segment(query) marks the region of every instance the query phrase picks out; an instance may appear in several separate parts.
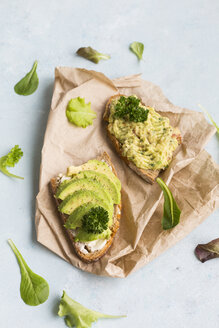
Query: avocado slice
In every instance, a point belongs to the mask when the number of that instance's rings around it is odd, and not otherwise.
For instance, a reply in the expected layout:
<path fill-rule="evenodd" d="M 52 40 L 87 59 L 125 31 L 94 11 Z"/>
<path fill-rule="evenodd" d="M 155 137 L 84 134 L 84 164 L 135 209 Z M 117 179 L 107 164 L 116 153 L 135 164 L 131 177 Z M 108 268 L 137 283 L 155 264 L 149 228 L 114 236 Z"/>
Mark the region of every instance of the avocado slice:
<path fill-rule="evenodd" d="M 96 191 L 97 190 L 102 193 L 103 196 L 107 201 L 108 202 L 113 205 L 113 201 L 111 196 L 109 192 L 96 180 L 89 178 L 84 178 L 80 179 L 80 178 L 75 179 L 71 179 L 69 182 L 65 182 L 60 185 L 56 193 L 56 197 L 62 200 L 63 200 L 69 195 L 78 190 L 79 190 L 83 189 Z"/>
<path fill-rule="evenodd" d="M 100 183 L 103 189 L 109 193 L 112 199 L 114 204 L 119 204 L 121 199 L 120 189 L 118 189 L 114 182 L 111 180 L 110 180 L 108 176 L 103 173 L 91 170 L 84 170 L 86 171 L 82 171 L 72 178 L 71 181 L 78 179 L 86 178 L 87 179 L 91 179 L 95 180 Z"/>
<path fill-rule="evenodd" d="M 87 242 L 99 239 L 109 239 L 111 234 L 111 230 L 109 228 L 101 233 L 102 234 L 98 234 L 88 233 L 86 232 L 80 228 L 75 238 L 75 241 L 86 242 Z"/>
<path fill-rule="evenodd" d="M 105 174 L 115 185 L 117 188 L 117 189 L 119 193 L 121 189 L 121 185 L 120 181 L 112 171 L 111 169 L 105 162 L 94 159 L 92 160 L 90 160 L 86 163 L 80 166 L 74 167 L 75 166 L 70 166 L 67 170 L 67 175 L 70 176 L 74 175 L 80 172 L 81 171 L 90 170 Z"/>
<path fill-rule="evenodd" d="M 109 203 L 105 198 L 101 191 L 96 190 L 96 191 L 87 190 L 81 189 L 69 195 L 63 200 L 59 206 L 59 211 L 65 214 L 69 215 L 78 207 L 89 202 L 97 202 L 101 203 L 101 206 L 107 210 L 109 214 L 109 218 L 111 219 L 113 215 L 113 211 L 114 209 L 113 204 Z"/>
<path fill-rule="evenodd" d="M 95 201 L 97 202 L 89 202 L 80 206 L 76 208 L 68 218 L 64 226 L 68 229 L 75 229 L 82 226 L 82 217 L 92 208 L 99 206 L 103 206 L 101 202 Z M 110 219 L 109 222 L 109 227 L 112 223 L 112 219 Z M 107 210 L 106 207 L 105 209 Z"/>

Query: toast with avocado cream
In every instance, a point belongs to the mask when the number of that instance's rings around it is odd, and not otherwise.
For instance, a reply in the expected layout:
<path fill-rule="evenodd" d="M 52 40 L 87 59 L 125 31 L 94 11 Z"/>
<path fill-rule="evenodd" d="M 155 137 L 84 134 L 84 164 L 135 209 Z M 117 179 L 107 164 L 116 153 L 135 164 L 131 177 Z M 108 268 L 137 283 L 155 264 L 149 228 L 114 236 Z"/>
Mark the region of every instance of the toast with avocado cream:
<path fill-rule="evenodd" d="M 176 149 L 181 142 L 181 136 L 178 128 L 173 128 L 169 123 L 169 119 L 156 112 L 154 108 L 146 106 L 142 103 L 140 99 L 135 96 L 126 96 L 119 94 L 111 97 L 107 103 L 103 118 L 107 123 L 107 131 L 109 136 L 121 158 L 125 161 L 127 165 L 146 181 L 151 184 L 154 183 L 161 170 L 165 170 L 171 162 L 173 154 Z"/>
<path fill-rule="evenodd" d="M 96 159 L 90 160 L 86 163 L 76 167 L 74 166 L 68 167 L 66 175 L 61 174 L 57 177 L 50 180 L 50 187 L 58 208 L 61 220 L 68 235 L 75 251 L 78 257 L 86 263 L 90 263 L 99 260 L 107 251 L 112 243 L 119 226 L 121 214 L 121 184 L 118 178 L 114 167 L 108 154 L 105 152 Z"/>

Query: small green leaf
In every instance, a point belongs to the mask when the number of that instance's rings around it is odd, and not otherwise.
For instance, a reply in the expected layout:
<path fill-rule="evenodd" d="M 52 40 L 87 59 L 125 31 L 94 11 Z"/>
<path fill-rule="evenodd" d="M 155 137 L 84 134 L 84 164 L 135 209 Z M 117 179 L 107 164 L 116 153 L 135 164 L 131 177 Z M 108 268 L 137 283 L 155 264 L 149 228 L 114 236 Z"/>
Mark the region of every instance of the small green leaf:
<path fill-rule="evenodd" d="M 30 72 L 25 75 L 25 77 L 20 80 L 14 87 L 15 92 L 20 95 L 24 95 L 25 96 L 30 95 L 34 93 L 38 87 L 39 81 L 36 70 L 38 62 L 36 60 Z"/>
<path fill-rule="evenodd" d="M 118 316 L 106 315 L 89 309 L 85 307 L 68 296 L 64 290 L 62 295 L 59 307 L 58 315 L 61 317 L 65 316 L 65 321 L 67 326 L 69 327 L 84 328 L 90 328 L 93 322 L 95 322 L 100 318 L 114 318 L 127 317 L 125 316 Z"/>
<path fill-rule="evenodd" d="M 45 279 L 44 279 L 40 276 L 36 274 L 29 268 L 21 254 L 11 239 L 9 239 L 8 242 L 12 249 L 17 259 L 18 263 L 20 267 L 21 277 L 20 290 L 20 294 L 23 301 L 27 304 L 32 306 L 36 306 L 41 304 L 45 302 L 48 298 L 49 294 L 49 286 Z"/>
<path fill-rule="evenodd" d="M 15 145 L 8 154 L 0 158 L 0 171 L 6 175 L 10 177 L 22 179 L 25 179 L 22 177 L 18 176 L 11 173 L 7 170 L 7 167 L 14 167 L 17 162 L 18 164 L 18 162 L 23 155 L 23 153 L 21 149 L 18 145 Z"/>
<path fill-rule="evenodd" d="M 69 122 L 74 124 L 80 127 L 86 128 L 88 125 L 92 125 L 93 123 L 93 119 L 97 118 L 96 117 L 96 113 L 91 109 L 91 104 L 90 102 L 86 104 L 85 102 L 85 98 L 83 98 L 77 97 L 70 100 L 67 107 L 66 111 L 66 115 L 68 119 Z"/>
<path fill-rule="evenodd" d="M 138 58 L 140 61 L 142 58 L 142 57 L 144 50 L 144 44 L 140 42 L 134 42 L 130 45 L 130 49 Z"/>
<path fill-rule="evenodd" d="M 167 230 L 172 228 L 178 224 L 180 219 L 181 210 L 179 209 L 173 196 L 171 192 L 167 186 L 161 178 L 157 178 L 157 182 L 163 191 L 164 197 L 164 205 L 162 222 L 162 226 L 164 230 Z"/>
<path fill-rule="evenodd" d="M 213 119 L 211 115 L 202 105 L 198 104 L 198 105 L 208 117 L 213 125 L 216 127 L 217 131 L 218 135 L 219 133 L 219 127 Z"/>
<path fill-rule="evenodd" d="M 101 59 L 106 60 L 111 58 L 110 55 L 105 54 L 101 53 L 96 50 L 95 50 L 91 47 L 82 47 L 78 49 L 76 53 L 80 56 L 89 60 L 97 64 Z"/>

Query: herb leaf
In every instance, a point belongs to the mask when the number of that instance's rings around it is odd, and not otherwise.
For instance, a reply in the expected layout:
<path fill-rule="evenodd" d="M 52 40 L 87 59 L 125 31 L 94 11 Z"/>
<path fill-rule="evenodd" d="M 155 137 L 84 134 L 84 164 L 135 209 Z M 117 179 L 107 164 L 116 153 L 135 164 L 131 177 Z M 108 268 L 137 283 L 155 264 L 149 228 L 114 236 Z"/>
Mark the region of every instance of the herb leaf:
<path fill-rule="evenodd" d="M 195 249 L 195 253 L 198 259 L 203 263 L 211 259 L 219 257 L 219 238 L 216 239 L 206 244 L 198 244 L 196 248 Z"/>
<path fill-rule="evenodd" d="M 199 104 L 198 106 L 199 106 L 208 117 L 213 125 L 216 127 L 218 135 L 219 133 L 219 127 L 213 119 L 211 115 L 203 106 Z"/>
<path fill-rule="evenodd" d="M 96 114 L 91 108 L 91 104 L 90 102 L 86 104 L 85 102 L 85 98 L 83 98 L 78 97 L 70 100 L 67 107 L 66 111 L 66 115 L 68 119 L 69 122 L 74 124 L 80 127 L 86 128 L 88 125 L 92 125 L 93 123 L 93 119 L 96 118 Z"/>
<path fill-rule="evenodd" d="M 163 211 L 162 226 L 164 230 L 167 230 L 172 228 L 178 224 L 180 219 L 181 210 L 179 209 L 173 196 L 171 192 L 165 183 L 161 178 L 157 178 L 157 182 L 163 191 L 164 197 L 164 206 Z"/>
<path fill-rule="evenodd" d="M 101 59 L 106 60 L 111 58 L 110 55 L 105 54 L 101 53 L 96 50 L 95 50 L 91 47 L 82 47 L 78 49 L 76 53 L 80 56 L 93 62 L 97 64 Z"/>
<path fill-rule="evenodd" d="M 114 117 L 117 118 L 123 118 L 126 120 L 136 122 L 143 122 L 147 120 L 147 118 L 149 110 L 139 106 L 140 102 L 140 99 L 136 98 L 137 97 L 131 96 L 127 97 L 121 96 L 115 106 L 115 110 Z"/>
<path fill-rule="evenodd" d="M 130 49 L 138 58 L 140 61 L 142 58 L 142 57 L 144 50 L 144 44 L 140 42 L 134 42 L 130 45 Z"/>
<path fill-rule="evenodd" d="M 25 75 L 14 87 L 15 92 L 20 95 L 24 95 L 25 96 L 30 95 L 35 92 L 38 87 L 39 81 L 36 70 L 38 62 L 36 61 L 35 61 L 32 68 L 30 72 Z"/>
<path fill-rule="evenodd" d="M 93 322 L 95 322 L 100 318 L 115 318 L 126 317 L 124 316 L 115 316 L 107 315 L 94 311 L 91 310 L 85 307 L 68 296 L 64 290 L 62 295 L 59 307 L 58 315 L 61 317 L 65 316 L 65 320 L 66 324 L 69 327 L 84 328 L 90 328 Z"/>
<path fill-rule="evenodd" d="M 85 214 L 82 219 L 82 226 L 83 230 L 89 233 L 101 234 L 99 233 L 101 233 L 108 228 L 108 224 L 109 218 L 108 213 L 103 207 L 99 206 L 98 207 L 94 207 L 89 210 L 88 213 Z"/>
<path fill-rule="evenodd" d="M 23 301 L 27 304 L 32 306 L 36 306 L 41 304 L 45 302 L 47 299 L 49 295 L 49 286 L 45 279 L 44 279 L 40 276 L 36 274 L 29 268 L 24 259 L 15 245 L 11 239 L 9 239 L 8 242 L 12 249 L 16 257 L 20 267 L 21 277 L 20 290 L 20 294 Z"/>
<path fill-rule="evenodd" d="M 14 167 L 17 162 L 18 164 L 18 162 L 23 155 L 23 153 L 21 149 L 18 145 L 15 145 L 8 154 L 0 158 L 0 171 L 6 175 L 10 177 L 18 178 L 20 179 L 24 179 L 24 178 L 13 174 L 8 171 L 6 167 Z"/>

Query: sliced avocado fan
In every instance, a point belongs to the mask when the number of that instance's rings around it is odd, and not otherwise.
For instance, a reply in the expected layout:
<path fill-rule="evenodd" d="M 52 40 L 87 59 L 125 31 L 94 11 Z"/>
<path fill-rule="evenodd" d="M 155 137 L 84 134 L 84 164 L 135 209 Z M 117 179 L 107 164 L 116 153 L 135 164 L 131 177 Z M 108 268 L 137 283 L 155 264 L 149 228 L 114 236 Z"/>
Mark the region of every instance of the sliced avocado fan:
<path fill-rule="evenodd" d="M 110 180 L 108 176 L 103 173 L 91 170 L 84 170 L 86 171 L 82 171 L 75 176 L 69 181 L 71 181 L 79 179 L 91 179 L 95 180 L 100 183 L 103 189 L 109 193 L 112 199 L 114 204 L 119 204 L 121 199 L 121 196 L 120 191 L 112 180 Z"/>
<path fill-rule="evenodd" d="M 97 202 L 90 202 L 82 205 L 76 208 L 68 218 L 64 226 L 68 229 L 74 229 L 78 228 L 82 226 L 82 219 L 84 215 L 88 213 L 91 208 L 96 208 L 94 207 L 102 206 L 102 202 L 95 201 Z M 112 220 L 113 219 L 109 220 L 109 227 L 112 223 Z M 105 209 L 107 210 L 106 207 Z"/>
<path fill-rule="evenodd" d="M 89 202 L 98 202 L 102 204 L 100 205 L 108 211 L 110 220 L 112 219 L 114 209 L 113 204 L 109 203 L 105 198 L 101 191 L 95 190 L 97 191 L 86 190 L 82 189 L 74 192 L 66 197 L 61 203 L 59 206 L 59 211 L 65 214 L 70 215 L 74 210 L 80 206 Z"/>
<path fill-rule="evenodd" d="M 111 169 L 105 162 L 94 159 L 92 160 L 90 160 L 86 163 L 80 166 L 74 167 L 76 166 L 70 166 L 67 170 L 67 175 L 70 176 L 74 175 L 82 171 L 85 171 L 90 170 L 105 174 L 115 185 L 118 191 L 120 192 L 121 188 L 121 184 L 120 181 L 112 171 Z"/>
<path fill-rule="evenodd" d="M 60 184 L 56 193 L 56 198 L 63 200 L 69 195 L 76 191 L 81 189 L 97 191 L 102 193 L 103 197 L 109 204 L 113 205 L 113 201 L 111 196 L 109 192 L 96 180 L 89 178 L 79 178 L 75 179 L 71 179 L 69 182 Z"/>

